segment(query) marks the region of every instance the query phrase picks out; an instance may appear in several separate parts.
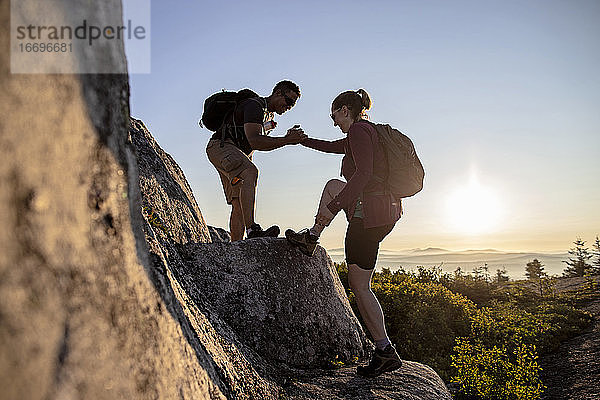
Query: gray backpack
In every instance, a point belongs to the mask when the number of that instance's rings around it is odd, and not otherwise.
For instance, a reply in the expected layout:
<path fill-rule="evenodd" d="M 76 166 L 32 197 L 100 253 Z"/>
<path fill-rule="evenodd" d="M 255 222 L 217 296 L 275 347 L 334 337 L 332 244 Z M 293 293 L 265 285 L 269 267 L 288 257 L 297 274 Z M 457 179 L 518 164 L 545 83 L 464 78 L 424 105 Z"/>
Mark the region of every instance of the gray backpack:
<path fill-rule="evenodd" d="M 412 196 L 423 189 L 424 171 L 422 164 L 417 155 L 412 141 L 404 134 L 387 124 L 372 124 L 376 130 L 386 158 L 387 171 L 385 171 L 384 176 L 380 176 L 374 173 L 374 178 L 379 181 L 384 183 L 387 189 L 398 199 Z"/>

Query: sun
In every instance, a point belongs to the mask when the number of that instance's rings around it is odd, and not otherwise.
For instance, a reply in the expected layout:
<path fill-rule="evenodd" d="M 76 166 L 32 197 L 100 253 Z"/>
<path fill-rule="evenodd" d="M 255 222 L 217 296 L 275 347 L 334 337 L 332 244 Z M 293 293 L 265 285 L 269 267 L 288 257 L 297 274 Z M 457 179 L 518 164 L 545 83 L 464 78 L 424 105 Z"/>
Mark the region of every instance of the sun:
<path fill-rule="evenodd" d="M 502 208 L 498 195 L 491 188 L 483 186 L 476 179 L 473 179 L 466 185 L 458 187 L 448 196 L 446 204 L 446 215 L 450 227 L 456 231 L 468 234 L 479 234 L 494 231 L 498 226 L 501 220 Z"/>

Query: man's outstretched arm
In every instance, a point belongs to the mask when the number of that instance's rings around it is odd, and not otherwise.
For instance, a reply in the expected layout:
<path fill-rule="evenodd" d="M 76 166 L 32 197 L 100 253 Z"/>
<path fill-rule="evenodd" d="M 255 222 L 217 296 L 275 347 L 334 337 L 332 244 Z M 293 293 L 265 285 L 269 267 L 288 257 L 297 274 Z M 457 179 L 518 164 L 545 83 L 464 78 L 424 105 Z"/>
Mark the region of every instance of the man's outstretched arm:
<path fill-rule="evenodd" d="M 307 138 L 302 129 L 294 127 L 288 130 L 286 135 L 282 137 L 270 137 L 262 134 L 262 125 L 257 123 L 244 123 L 244 130 L 249 143 L 253 150 L 266 151 L 274 150 L 287 145 L 298 144 Z"/>

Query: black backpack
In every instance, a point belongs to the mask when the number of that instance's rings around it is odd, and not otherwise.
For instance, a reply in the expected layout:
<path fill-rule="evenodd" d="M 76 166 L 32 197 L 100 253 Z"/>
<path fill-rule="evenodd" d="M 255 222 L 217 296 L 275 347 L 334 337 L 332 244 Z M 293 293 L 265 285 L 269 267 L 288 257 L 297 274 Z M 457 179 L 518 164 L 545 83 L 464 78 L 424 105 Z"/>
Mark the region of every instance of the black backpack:
<path fill-rule="evenodd" d="M 205 127 L 211 131 L 216 132 L 223 127 L 224 123 L 229 115 L 233 113 L 238 103 L 249 98 L 259 97 L 260 96 L 250 89 L 243 89 L 237 92 L 227 91 L 223 90 L 212 95 L 205 100 L 204 104 L 203 113 L 199 124 L 201 127 Z"/>
<path fill-rule="evenodd" d="M 386 159 L 387 171 L 385 171 L 385 176 L 379 176 L 374 174 L 374 178 L 380 182 L 384 182 L 386 186 L 397 199 L 413 196 L 423 189 L 424 169 L 416 153 L 413 143 L 408 137 L 389 125 L 385 124 L 373 124 L 383 148 Z"/>

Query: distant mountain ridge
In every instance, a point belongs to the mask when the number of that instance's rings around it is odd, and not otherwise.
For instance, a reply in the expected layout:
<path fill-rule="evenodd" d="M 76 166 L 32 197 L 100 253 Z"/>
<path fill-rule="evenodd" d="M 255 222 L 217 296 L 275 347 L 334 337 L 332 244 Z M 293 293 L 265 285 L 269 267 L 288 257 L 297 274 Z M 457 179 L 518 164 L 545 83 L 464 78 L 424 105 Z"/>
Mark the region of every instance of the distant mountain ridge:
<path fill-rule="evenodd" d="M 560 276 L 565 267 L 563 261 L 568 259 L 568 252 L 512 252 L 493 249 L 473 249 L 454 251 L 435 247 L 400 250 L 380 250 L 376 268 L 382 268 L 386 267 L 394 270 L 402 267 L 408 270 L 413 270 L 420 266 L 427 267 L 439 267 L 445 272 L 451 272 L 460 267 L 465 272 L 470 272 L 474 268 L 486 265 L 491 275 L 495 274 L 496 270 L 504 268 L 511 279 L 524 279 L 526 264 L 534 259 L 538 259 L 544 266 L 546 273 Z M 344 252 L 342 248 L 327 250 L 334 261 L 341 262 L 344 258 Z"/>

